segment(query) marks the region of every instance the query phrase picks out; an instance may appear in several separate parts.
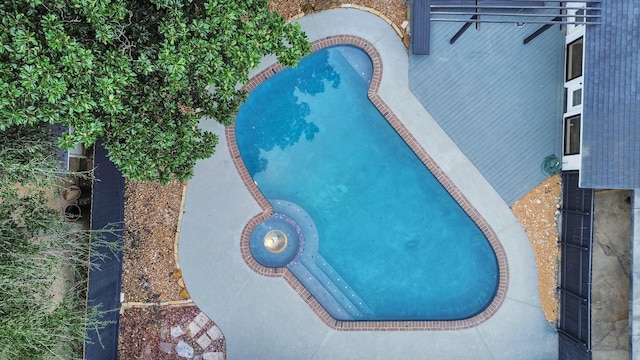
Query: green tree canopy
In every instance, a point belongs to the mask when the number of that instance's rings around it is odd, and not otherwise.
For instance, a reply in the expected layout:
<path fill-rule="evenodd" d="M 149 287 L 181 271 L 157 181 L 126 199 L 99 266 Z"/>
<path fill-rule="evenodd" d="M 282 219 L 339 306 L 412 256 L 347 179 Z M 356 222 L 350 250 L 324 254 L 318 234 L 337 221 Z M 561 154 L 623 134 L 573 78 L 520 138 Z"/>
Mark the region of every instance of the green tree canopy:
<path fill-rule="evenodd" d="M 263 56 L 274 53 L 283 65 L 292 65 L 311 48 L 298 24 L 288 24 L 281 16 L 268 11 L 267 0 L 7 0 L 0 3 L 0 132 L 14 125 L 63 124 L 74 130 L 59 140 L 59 145 L 69 148 L 79 141 L 89 146 L 101 136 L 111 159 L 127 178 L 165 182 L 175 178 L 183 181 L 192 176 L 196 160 L 211 157 L 218 141 L 216 135 L 198 128 L 199 119 L 205 116 L 227 125 L 232 123 L 239 106 L 247 95 L 237 85 L 247 82 L 249 69 L 257 65 Z"/>

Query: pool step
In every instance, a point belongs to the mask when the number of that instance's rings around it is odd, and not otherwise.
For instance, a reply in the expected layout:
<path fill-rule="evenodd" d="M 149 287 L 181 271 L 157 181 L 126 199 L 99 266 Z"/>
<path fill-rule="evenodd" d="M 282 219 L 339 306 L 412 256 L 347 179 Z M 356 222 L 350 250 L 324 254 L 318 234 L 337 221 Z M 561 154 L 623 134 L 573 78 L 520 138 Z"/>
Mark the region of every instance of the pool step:
<path fill-rule="evenodd" d="M 318 252 L 318 236 L 317 229 L 310 215 L 298 205 L 290 201 L 279 199 L 270 199 L 274 213 L 282 213 L 294 220 L 301 229 L 301 243 L 303 250 L 300 258 L 288 264 L 287 267 L 305 287 L 322 305 L 333 317 L 339 320 L 365 320 L 370 319 L 373 312 L 332 267 Z"/>
<path fill-rule="evenodd" d="M 335 51 L 334 55 L 340 54 L 341 58 L 337 56 L 334 58 L 336 65 L 340 64 L 342 65 L 344 61 L 349 64 L 343 66 L 350 66 L 353 70 L 356 73 L 366 82 L 370 84 L 373 76 L 373 65 L 369 56 L 361 49 L 354 47 L 338 47 L 333 49 Z"/>
<path fill-rule="evenodd" d="M 310 273 L 306 266 L 300 263 L 290 264 L 287 266 L 291 271 L 311 294 L 323 307 L 331 316 L 339 320 L 359 320 L 361 317 L 358 312 L 348 311 L 349 306 L 346 307 L 339 303 L 330 291 L 326 289 L 320 281 L 316 278 L 315 274 Z M 352 304 L 350 308 L 354 308 Z"/>
<path fill-rule="evenodd" d="M 371 317 L 372 311 L 364 302 L 320 255 L 316 254 L 314 257 L 304 258 L 299 262 L 293 263 L 288 266 L 292 272 L 303 284 L 307 289 L 323 306 L 333 317 L 339 320 L 365 320 Z"/>
<path fill-rule="evenodd" d="M 365 318 L 369 318 L 373 313 L 373 311 L 357 294 L 331 265 L 320 254 L 316 254 L 315 265 L 326 275 L 333 286 L 330 290 L 333 291 L 334 297 L 339 297 L 338 301 L 342 300 L 344 296 L 350 304 L 355 306 L 362 314 Z"/>

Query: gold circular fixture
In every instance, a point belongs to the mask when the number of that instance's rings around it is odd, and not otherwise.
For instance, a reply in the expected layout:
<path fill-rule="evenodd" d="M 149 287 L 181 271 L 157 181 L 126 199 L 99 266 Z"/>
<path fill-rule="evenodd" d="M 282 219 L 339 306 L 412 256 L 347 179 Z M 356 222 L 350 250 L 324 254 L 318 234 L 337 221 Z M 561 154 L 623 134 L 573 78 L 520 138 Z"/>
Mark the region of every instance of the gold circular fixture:
<path fill-rule="evenodd" d="M 279 230 L 274 229 L 266 233 L 263 239 L 264 247 L 270 252 L 275 254 L 280 253 L 285 250 L 287 246 L 287 242 L 288 242 L 286 234 Z"/>

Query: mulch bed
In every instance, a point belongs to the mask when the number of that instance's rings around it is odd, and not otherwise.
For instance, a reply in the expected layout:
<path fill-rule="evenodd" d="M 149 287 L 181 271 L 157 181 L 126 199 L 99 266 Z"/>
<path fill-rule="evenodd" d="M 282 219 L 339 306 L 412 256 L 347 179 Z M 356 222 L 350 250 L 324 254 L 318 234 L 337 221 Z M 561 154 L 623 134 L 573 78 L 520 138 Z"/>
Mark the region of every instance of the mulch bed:
<path fill-rule="evenodd" d="M 125 248 L 123 256 L 122 289 L 125 302 L 162 302 L 181 299 L 180 294 L 182 290 L 174 274 L 177 269 L 174 252 L 174 246 L 183 191 L 183 186 L 176 180 L 165 186 L 155 183 L 146 183 L 127 181 L 125 195 Z"/>

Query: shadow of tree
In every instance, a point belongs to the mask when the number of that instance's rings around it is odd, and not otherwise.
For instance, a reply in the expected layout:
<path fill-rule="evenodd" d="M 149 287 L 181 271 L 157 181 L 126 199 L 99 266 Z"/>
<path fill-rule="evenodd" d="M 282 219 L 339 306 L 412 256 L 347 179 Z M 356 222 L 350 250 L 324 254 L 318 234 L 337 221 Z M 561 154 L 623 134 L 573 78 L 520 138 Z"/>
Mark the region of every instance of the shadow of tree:
<path fill-rule="evenodd" d="M 262 112 L 254 114 L 241 123 L 237 124 L 236 132 L 246 139 L 238 139 L 243 160 L 249 172 L 252 176 L 266 169 L 268 161 L 263 154 L 277 147 L 282 150 L 297 143 L 303 138 L 308 141 L 312 141 L 319 130 L 315 123 L 306 121 L 311 112 L 308 103 L 300 100 L 296 94 L 296 90 L 307 95 L 314 96 L 323 93 L 328 85 L 336 89 L 340 83 L 340 75 L 328 61 L 330 51 L 322 50 L 312 55 L 315 61 L 304 59 L 295 67 L 287 70 L 293 72 L 295 81 L 289 86 L 282 87 L 277 99 L 277 104 L 260 104 L 266 99 L 248 99 L 257 105 L 262 106 Z"/>

